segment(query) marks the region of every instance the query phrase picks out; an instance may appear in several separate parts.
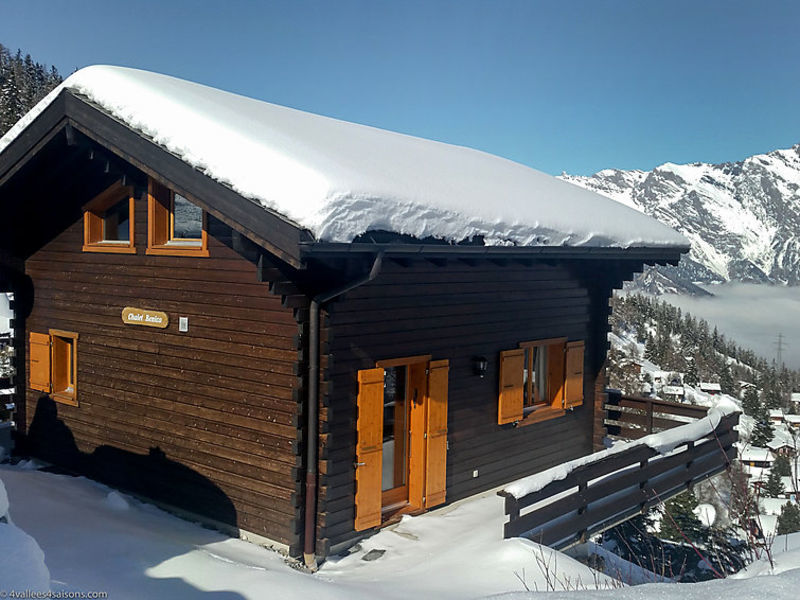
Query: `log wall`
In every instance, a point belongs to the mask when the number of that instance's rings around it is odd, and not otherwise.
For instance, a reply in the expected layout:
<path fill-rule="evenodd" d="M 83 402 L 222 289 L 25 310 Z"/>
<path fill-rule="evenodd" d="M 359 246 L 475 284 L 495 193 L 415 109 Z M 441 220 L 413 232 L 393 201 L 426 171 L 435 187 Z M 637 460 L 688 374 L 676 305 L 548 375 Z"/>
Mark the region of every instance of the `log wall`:
<path fill-rule="evenodd" d="M 269 282 L 259 283 L 255 261 L 234 250 L 237 233 L 209 217 L 209 258 L 147 256 L 147 201 L 144 195 L 136 200 L 135 227 L 136 255 L 81 252 L 84 225 L 78 219 L 25 262 L 25 272 L 32 279 L 33 298 L 25 324 L 27 331 L 47 333 L 50 328 L 78 333 L 78 408 L 55 402 L 29 389 L 21 429 L 33 454 L 139 494 L 272 539 L 297 551 L 300 501 L 299 392 L 298 363 L 300 340 L 295 312 L 269 291 Z M 170 316 L 166 330 L 122 324 L 121 311 L 126 306 L 163 311 Z M 189 317 L 189 333 L 178 332 L 178 316 Z"/>
<path fill-rule="evenodd" d="M 609 289 L 590 291 L 566 266 L 483 263 L 483 267 L 452 260 L 442 266 L 419 260 L 406 266 L 388 260 L 377 280 L 346 295 L 328 307 L 328 393 L 323 400 L 322 417 L 320 499 L 318 535 L 323 553 L 353 538 L 355 430 L 358 370 L 374 367 L 377 360 L 425 354 L 450 361 L 447 478 L 447 502 L 457 500 L 592 451 L 594 391 L 607 349 L 606 337 Z M 497 425 L 498 378 L 499 352 L 517 347 L 518 342 L 563 336 L 586 341 L 584 405 L 558 419 L 519 427 Z M 490 364 L 484 379 L 473 374 L 474 356 L 485 356 Z M 592 324 L 599 318 L 605 323 L 601 328 Z"/>

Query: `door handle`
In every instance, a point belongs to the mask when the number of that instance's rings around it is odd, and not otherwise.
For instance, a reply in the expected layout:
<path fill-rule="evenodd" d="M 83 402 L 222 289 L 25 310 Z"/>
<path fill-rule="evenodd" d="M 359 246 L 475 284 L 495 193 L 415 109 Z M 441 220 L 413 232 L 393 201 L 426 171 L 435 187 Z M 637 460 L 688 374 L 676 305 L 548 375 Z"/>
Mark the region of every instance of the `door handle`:
<path fill-rule="evenodd" d="M 366 466 L 367 463 L 363 462 L 354 462 L 354 467 L 357 468 L 361 466 Z"/>

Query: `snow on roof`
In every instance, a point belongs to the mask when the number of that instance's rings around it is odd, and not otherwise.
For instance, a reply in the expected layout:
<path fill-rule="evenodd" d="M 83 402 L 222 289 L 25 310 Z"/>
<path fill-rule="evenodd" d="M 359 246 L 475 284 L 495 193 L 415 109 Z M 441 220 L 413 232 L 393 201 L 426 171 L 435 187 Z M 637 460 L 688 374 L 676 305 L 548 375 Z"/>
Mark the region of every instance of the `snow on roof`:
<path fill-rule="evenodd" d="M 768 448 L 766 448 L 747 445 L 740 448 L 738 453 L 741 461 L 763 461 L 770 462 L 774 461 L 774 456 Z"/>
<path fill-rule="evenodd" d="M 761 497 L 758 501 L 762 510 L 761 514 L 766 515 L 774 515 L 776 516 L 780 514 L 783 506 L 791 501 L 787 499 L 774 498 L 770 497 Z"/>
<path fill-rule="evenodd" d="M 723 390 L 718 383 L 710 383 L 706 381 L 700 381 L 700 389 L 706 392 L 720 392 Z"/>
<path fill-rule="evenodd" d="M 210 177 L 311 231 L 319 241 L 348 242 L 368 230 L 386 230 L 422 238 L 430 236 L 456 242 L 483 235 L 486 245 L 644 247 L 686 248 L 690 243 L 677 232 L 651 218 L 610 199 L 512 161 L 469 148 L 427 140 L 287 108 L 156 73 L 113 66 L 91 66 L 74 73 L 16 124 L 0 141 L 0 153 L 66 87 Z"/>
<path fill-rule="evenodd" d="M 701 390 L 708 390 L 721 391 L 721 387 L 719 383 L 703 382 L 699 382 L 699 386 Z"/>
<path fill-rule="evenodd" d="M 775 450 L 786 447 L 793 448 L 793 444 L 791 442 L 784 439 L 773 439 L 766 443 L 771 450 Z"/>

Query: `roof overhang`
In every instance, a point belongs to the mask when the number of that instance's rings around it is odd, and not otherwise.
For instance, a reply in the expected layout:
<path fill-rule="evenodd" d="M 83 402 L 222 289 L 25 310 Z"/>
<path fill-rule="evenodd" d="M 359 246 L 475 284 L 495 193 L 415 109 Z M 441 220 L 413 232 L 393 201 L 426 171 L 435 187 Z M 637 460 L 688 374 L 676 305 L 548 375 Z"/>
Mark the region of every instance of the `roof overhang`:
<path fill-rule="evenodd" d="M 579 246 L 497 246 L 391 243 L 316 243 L 301 243 L 300 248 L 302 254 L 305 258 L 316 257 L 340 257 L 357 255 L 382 253 L 386 256 L 408 258 L 459 258 L 563 260 L 615 260 L 636 261 L 646 264 L 677 264 L 682 254 L 689 251 L 689 246 L 647 247 L 630 247 L 626 248 Z"/>

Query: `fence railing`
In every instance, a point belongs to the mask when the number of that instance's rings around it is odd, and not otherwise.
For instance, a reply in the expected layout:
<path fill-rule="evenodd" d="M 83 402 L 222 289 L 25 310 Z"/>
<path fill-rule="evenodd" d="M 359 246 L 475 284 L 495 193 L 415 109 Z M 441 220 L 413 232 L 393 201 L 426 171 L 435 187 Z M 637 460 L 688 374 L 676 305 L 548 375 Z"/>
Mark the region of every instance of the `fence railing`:
<path fill-rule="evenodd" d="M 697 420 L 706 416 L 708 408 L 695 405 L 624 395 L 619 390 L 607 389 L 608 399 L 604 407 L 606 412 L 604 423 L 609 436 L 615 438 L 631 440 L 640 438 L 650 434 L 680 426 Z"/>
<path fill-rule="evenodd" d="M 590 535 L 610 528 L 677 494 L 698 482 L 725 470 L 736 456 L 735 442 L 739 435 L 734 429 L 739 419 L 739 412 L 721 416 L 717 425 L 708 433 L 697 435 L 697 439 L 682 442 L 669 452 L 663 454 L 649 445 L 647 440 L 630 443 L 628 448 L 615 452 L 601 451 L 595 461 L 591 456 L 558 467 L 570 472 L 565 478 L 555 480 L 520 497 L 507 491 L 512 485 L 497 493 L 505 498 L 505 513 L 509 517 L 504 527 L 504 538 L 521 536 L 560 550 L 585 540 Z M 687 425 L 687 432 L 695 432 L 694 425 Z M 536 477 L 548 478 L 546 472 Z"/>

